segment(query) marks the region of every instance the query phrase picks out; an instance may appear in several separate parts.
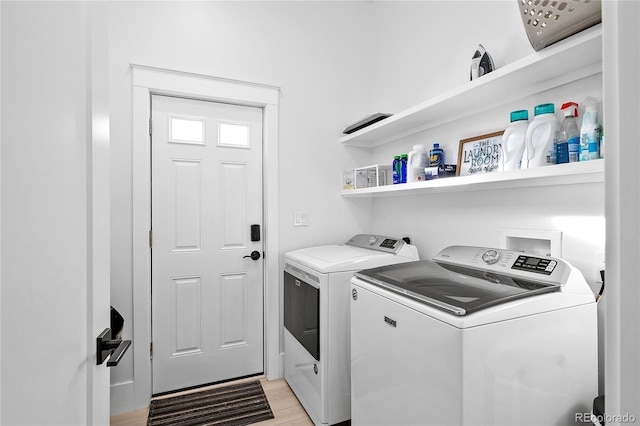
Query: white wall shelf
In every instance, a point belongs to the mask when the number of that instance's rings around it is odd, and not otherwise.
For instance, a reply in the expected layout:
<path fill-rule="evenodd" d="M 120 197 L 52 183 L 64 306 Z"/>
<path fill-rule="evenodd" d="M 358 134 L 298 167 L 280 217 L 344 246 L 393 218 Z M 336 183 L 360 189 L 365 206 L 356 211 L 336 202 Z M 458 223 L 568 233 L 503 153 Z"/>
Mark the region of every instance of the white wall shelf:
<path fill-rule="evenodd" d="M 341 137 L 339 142 L 346 146 L 373 147 L 394 141 L 407 136 L 473 115 L 478 111 L 494 108 L 525 97 L 561 86 L 602 72 L 602 25 L 599 24 L 575 35 L 496 70 L 482 77 L 464 84 L 458 87 L 351 134 Z"/>
<path fill-rule="evenodd" d="M 549 186 L 582 184 L 604 182 L 604 160 L 600 159 L 583 162 L 560 164 L 528 169 L 444 178 L 440 178 L 428 181 L 358 189 L 342 190 L 343 197 L 381 197 L 458 192 Z"/>

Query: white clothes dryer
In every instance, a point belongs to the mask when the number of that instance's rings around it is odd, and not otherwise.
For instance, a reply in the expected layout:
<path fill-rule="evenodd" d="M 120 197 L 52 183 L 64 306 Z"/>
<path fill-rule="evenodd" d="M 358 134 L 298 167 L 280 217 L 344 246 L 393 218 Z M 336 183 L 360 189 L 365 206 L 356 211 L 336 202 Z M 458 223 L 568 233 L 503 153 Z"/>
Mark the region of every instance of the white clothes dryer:
<path fill-rule="evenodd" d="M 434 259 L 360 271 L 352 278 L 351 322 L 352 425 L 567 425 L 576 423 L 576 413 L 589 412 L 593 398 L 597 393 L 597 313 L 594 295 L 580 272 L 564 260 L 490 248 L 455 246 L 442 250 Z"/>
<path fill-rule="evenodd" d="M 402 239 L 368 234 L 358 234 L 345 243 L 313 247 L 287 252 L 284 257 L 284 371 L 286 380 L 315 425 L 332 425 L 348 421 L 350 417 L 350 317 L 349 313 L 350 281 L 354 272 L 363 269 L 418 260 L 418 254 L 415 246 L 405 243 Z"/>

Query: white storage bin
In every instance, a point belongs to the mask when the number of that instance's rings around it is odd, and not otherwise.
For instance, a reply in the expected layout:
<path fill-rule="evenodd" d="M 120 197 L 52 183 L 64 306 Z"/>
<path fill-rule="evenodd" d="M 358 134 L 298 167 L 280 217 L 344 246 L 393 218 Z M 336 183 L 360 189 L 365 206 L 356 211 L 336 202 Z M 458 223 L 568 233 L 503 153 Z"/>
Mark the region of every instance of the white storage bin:
<path fill-rule="evenodd" d="M 354 171 L 355 178 L 354 179 L 354 189 L 388 185 L 392 183 L 391 169 L 391 165 L 373 165 L 357 168 Z"/>

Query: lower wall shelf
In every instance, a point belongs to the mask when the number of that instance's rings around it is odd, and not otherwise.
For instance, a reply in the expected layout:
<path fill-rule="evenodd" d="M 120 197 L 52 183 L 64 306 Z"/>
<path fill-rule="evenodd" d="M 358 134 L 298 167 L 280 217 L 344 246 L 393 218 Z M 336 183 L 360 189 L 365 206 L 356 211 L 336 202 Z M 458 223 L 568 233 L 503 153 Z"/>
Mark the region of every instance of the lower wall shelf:
<path fill-rule="evenodd" d="M 482 191 L 500 189 L 520 188 L 574 184 L 604 182 L 604 159 L 589 161 L 546 166 L 538 168 L 480 174 L 476 175 L 442 178 L 421 182 L 367 188 L 343 190 L 342 197 L 383 197 L 438 193 L 473 191 Z"/>

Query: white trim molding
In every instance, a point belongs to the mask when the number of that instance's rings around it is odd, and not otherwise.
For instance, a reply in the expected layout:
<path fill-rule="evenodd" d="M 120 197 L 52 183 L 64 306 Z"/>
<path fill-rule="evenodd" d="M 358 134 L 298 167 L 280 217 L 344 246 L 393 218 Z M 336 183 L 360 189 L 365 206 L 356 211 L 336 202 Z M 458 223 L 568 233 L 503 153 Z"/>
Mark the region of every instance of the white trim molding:
<path fill-rule="evenodd" d="M 640 154 L 638 139 L 637 118 L 640 111 L 640 51 L 637 47 L 640 40 L 640 30 L 637 23 L 640 18 L 640 4 L 636 1 L 606 1 L 602 3 L 603 39 L 604 128 L 606 133 L 605 154 L 606 278 L 606 287 L 602 299 L 605 303 L 605 412 L 607 425 L 635 422 L 640 418 L 640 335 L 637 330 L 640 323 L 640 287 L 638 283 L 640 272 L 640 191 L 640 171 L 637 166 L 637 159 Z"/>
<path fill-rule="evenodd" d="M 279 312 L 278 211 L 278 123 L 280 88 L 273 86 L 214 77 L 205 75 L 132 64 L 133 128 L 133 271 L 134 395 L 134 410 L 148 406 L 152 391 L 152 371 L 149 349 L 151 338 L 151 254 L 148 242 L 148 234 L 151 225 L 150 160 L 150 140 L 148 128 L 151 111 L 150 98 L 152 94 L 170 95 L 259 107 L 263 109 L 263 192 L 265 257 L 264 279 L 265 283 L 264 300 L 264 368 L 267 379 L 272 380 L 283 376 L 282 358 L 280 354 Z"/>

